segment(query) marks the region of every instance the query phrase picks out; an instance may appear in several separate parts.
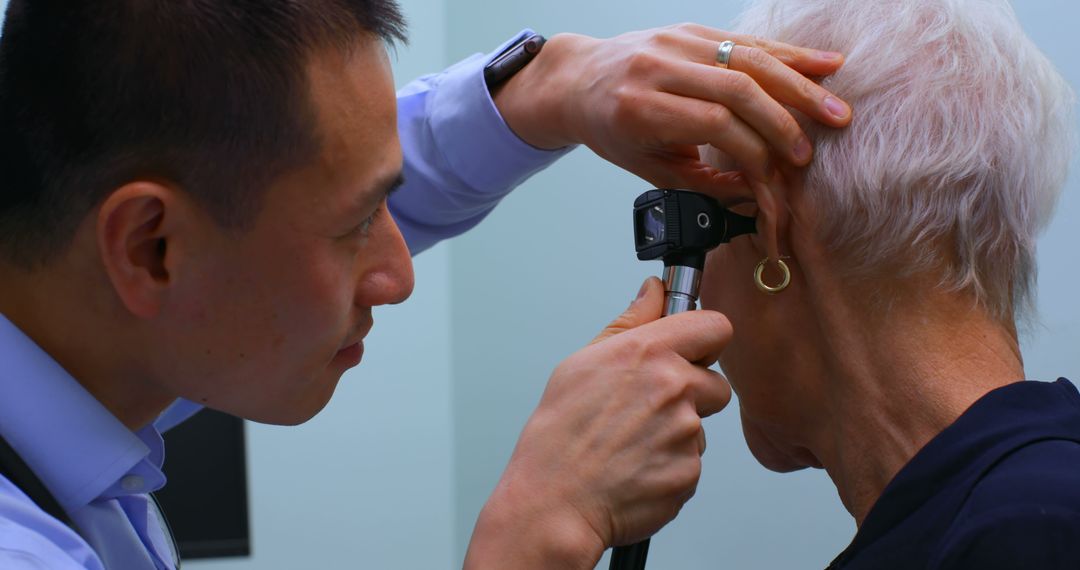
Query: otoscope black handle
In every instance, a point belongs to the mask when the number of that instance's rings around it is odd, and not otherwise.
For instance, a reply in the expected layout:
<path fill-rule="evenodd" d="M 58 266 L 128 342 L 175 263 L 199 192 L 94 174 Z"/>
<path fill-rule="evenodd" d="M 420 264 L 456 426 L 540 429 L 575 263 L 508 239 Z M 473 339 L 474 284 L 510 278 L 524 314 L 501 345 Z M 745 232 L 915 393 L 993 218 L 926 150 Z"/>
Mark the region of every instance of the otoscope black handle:
<path fill-rule="evenodd" d="M 650 539 L 646 539 L 636 544 L 614 548 L 610 560 L 609 570 L 644 570 L 646 565 L 646 561 L 650 543 Z"/>
<path fill-rule="evenodd" d="M 756 232 L 756 218 L 739 215 L 728 210 L 713 198 L 690 191 L 669 189 L 658 189 L 643 193 L 635 200 L 633 217 L 636 252 L 639 260 L 663 259 L 664 263 L 665 302 L 663 316 L 695 309 L 699 293 L 700 278 L 708 251 L 740 235 Z M 646 539 L 636 544 L 613 548 L 609 570 L 644 570 L 650 541 Z"/>
<path fill-rule="evenodd" d="M 695 309 L 699 291 L 701 266 L 704 261 L 704 252 L 694 251 L 665 259 L 664 283 L 665 287 L 665 302 L 662 317 L 678 312 Z M 648 538 L 640 542 L 632 545 L 614 548 L 610 561 L 609 570 L 645 570 L 650 541 Z M 684 297 L 683 302 L 672 302 L 675 297 Z"/>

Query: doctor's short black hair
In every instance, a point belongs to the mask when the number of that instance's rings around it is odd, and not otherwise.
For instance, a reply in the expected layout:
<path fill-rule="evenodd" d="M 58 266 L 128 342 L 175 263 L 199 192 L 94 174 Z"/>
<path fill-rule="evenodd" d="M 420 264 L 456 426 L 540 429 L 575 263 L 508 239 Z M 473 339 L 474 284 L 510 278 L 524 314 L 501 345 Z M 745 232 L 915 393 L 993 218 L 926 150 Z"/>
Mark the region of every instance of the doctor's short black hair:
<path fill-rule="evenodd" d="M 137 178 L 169 181 L 195 197 L 225 227 L 241 227 L 255 217 L 261 192 L 279 175 L 311 159 L 319 145 L 305 67 L 313 50 L 323 48 L 349 49 L 365 33 L 390 44 L 406 41 L 404 19 L 395 0 L 9 0 L 0 43 L 0 258 L 13 265 L 31 270 L 66 249 L 79 223 L 111 190 Z"/>

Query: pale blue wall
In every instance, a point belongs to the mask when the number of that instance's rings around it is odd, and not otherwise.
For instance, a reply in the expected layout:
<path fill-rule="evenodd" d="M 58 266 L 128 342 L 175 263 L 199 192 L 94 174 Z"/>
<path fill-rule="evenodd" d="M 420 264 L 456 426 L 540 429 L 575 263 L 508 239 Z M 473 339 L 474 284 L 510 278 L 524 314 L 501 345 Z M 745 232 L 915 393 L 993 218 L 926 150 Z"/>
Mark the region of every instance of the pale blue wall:
<path fill-rule="evenodd" d="M 452 243 L 453 331 L 457 553 L 459 562 L 473 521 L 511 452 L 516 436 L 539 397 L 549 372 L 561 359 L 579 348 L 627 305 L 644 277 L 660 267 L 635 261 L 629 215 L 632 199 L 649 185 L 580 150 L 519 189 L 481 227 Z M 823 568 L 849 541 L 855 530 L 851 519 L 842 508 L 830 481 L 820 471 L 777 476 L 760 467 L 745 449 L 734 405 L 705 424 L 710 442 L 698 495 L 652 543 L 650 568 Z M 679 0 L 664 2 L 637 0 L 565 0 L 523 1 L 449 0 L 449 44 L 451 59 L 498 42 L 524 25 L 549 34 L 565 30 L 607 37 L 628 30 L 686 21 L 724 27 L 742 3 L 732 0 Z M 1075 169 L 1056 221 L 1040 246 L 1042 326 L 1025 341 L 1029 376 L 1047 380 L 1063 374 L 1080 379 L 1080 303 L 1076 299 L 1080 236 L 1080 180 Z M 1067 1 L 1025 0 L 1015 4 L 1028 32 L 1061 68 L 1074 86 L 1080 86 L 1080 66 L 1074 23 L 1080 20 L 1080 5 Z"/>
<path fill-rule="evenodd" d="M 1080 380 L 1080 299 L 1077 294 L 1080 277 L 1080 250 L 1080 157 L 1074 160 L 1069 182 L 1053 223 L 1040 242 L 1039 295 L 1040 322 L 1024 339 L 1025 368 L 1030 378 L 1047 379 L 1067 375 L 1074 380 Z M 1080 47 L 1074 24 L 1080 20 L 1080 3 L 1066 0 L 1027 0 L 1014 2 L 1017 13 L 1029 34 L 1065 76 L 1075 90 L 1080 91 L 1080 63 L 1077 59 Z"/>

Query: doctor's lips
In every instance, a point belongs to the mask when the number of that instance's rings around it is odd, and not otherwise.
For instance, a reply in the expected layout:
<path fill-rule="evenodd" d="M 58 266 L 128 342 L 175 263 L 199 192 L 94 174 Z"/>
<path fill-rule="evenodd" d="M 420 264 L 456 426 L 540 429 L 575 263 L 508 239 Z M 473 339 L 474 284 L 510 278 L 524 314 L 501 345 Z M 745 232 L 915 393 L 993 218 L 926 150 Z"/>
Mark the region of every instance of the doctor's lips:
<path fill-rule="evenodd" d="M 364 349 L 363 340 L 371 329 L 374 324 L 370 322 L 359 330 L 359 334 L 353 336 L 346 341 L 346 345 L 337 352 L 333 358 L 333 362 L 344 366 L 348 369 L 359 364 L 362 359 Z"/>
<path fill-rule="evenodd" d="M 338 351 L 333 360 L 333 364 L 338 364 L 348 368 L 358 365 L 362 359 L 363 353 L 363 345 L 361 340 Z"/>

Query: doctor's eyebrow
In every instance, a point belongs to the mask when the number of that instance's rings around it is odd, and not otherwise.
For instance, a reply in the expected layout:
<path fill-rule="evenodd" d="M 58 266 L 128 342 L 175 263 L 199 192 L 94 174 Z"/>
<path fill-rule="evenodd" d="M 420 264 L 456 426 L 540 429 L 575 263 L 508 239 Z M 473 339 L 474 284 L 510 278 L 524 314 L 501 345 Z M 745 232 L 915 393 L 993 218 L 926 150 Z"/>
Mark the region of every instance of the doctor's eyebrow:
<path fill-rule="evenodd" d="M 376 187 L 376 193 L 380 201 L 392 194 L 403 186 L 405 179 L 403 171 L 398 171 L 394 177 L 380 183 Z"/>
<path fill-rule="evenodd" d="M 377 204 L 380 204 L 403 185 L 405 181 L 403 170 L 399 170 L 396 174 L 378 181 L 374 186 L 373 191 L 364 193 L 362 197 L 358 197 L 356 202 L 349 209 L 349 216 L 355 215 L 356 212 L 368 210 Z"/>

